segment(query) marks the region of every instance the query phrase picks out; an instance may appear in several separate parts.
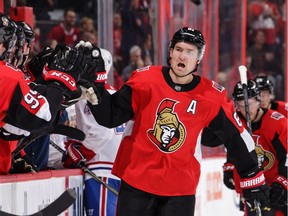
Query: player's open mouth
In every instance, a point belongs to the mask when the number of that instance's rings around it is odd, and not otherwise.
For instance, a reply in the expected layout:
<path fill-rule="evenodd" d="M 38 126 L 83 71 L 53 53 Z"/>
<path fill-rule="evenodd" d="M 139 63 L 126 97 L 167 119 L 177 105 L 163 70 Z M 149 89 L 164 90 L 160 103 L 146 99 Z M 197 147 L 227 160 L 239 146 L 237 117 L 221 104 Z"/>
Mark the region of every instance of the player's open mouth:
<path fill-rule="evenodd" d="M 181 63 L 177 63 L 179 64 L 176 66 L 183 68 L 185 68 L 185 64 Z"/>

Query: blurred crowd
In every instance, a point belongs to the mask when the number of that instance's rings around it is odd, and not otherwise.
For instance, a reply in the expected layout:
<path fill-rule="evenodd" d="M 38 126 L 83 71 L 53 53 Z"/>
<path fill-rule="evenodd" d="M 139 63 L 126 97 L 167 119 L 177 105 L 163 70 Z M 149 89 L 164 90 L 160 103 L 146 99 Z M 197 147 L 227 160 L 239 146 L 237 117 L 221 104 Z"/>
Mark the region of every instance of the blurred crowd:
<path fill-rule="evenodd" d="M 35 37 L 33 53 L 36 54 L 46 46 L 53 48 L 59 43 L 64 43 L 69 46 L 77 44 L 80 40 L 89 41 L 94 45 L 98 45 L 97 22 L 97 0 L 89 0 L 84 3 L 80 1 L 56 0 L 41 0 L 37 1 L 25 0 L 17 0 L 17 6 L 26 6 L 33 7 L 34 16 L 34 25 Z M 154 60 L 154 52 L 152 36 L 152 28 L 150 20 L 151 14 L 151 0 L 128 0 L 120 1 L 118 0 L 113 2 L 114 6 L 113 13 L 113 41 L 114 81 L 113 85 L 117 90 L 128 79 L 132 71 L 140 67 L 151 65 Z"/>
<path fill-rule="evenodd" d="M 284 69 L 285 64 L 284 60 L 286 43 L 285 45 L 286 10 L 285 1 L 273 0 L 254 0 L 252 1 L 248 1 L 247 16 L 247 52 L 246 56 L 247 60 L 247 65 L 250 71 L 253 76 L 260 75 L 268 75 L 275 87 L 275 95 L 279 98 L 284 98 Z"/>
<path fill-rule="evenodd" d="M 267 75 L 274 85 L 274 90 L 275 98 L 283 100 L 285 96 L 284 75 L 285 61 L 284 63 L 285 49 L 285 31 L 286 21 L 285 0 L 247 0 L 247 29 L 246 64 L 251 79 L 258 75 Z M 153 32 L 151 23 L 152 11 L 152 0 L 114 0 L 113 5 L 113 71 L 114 83 L 111 83 L 115 89 L 119 89 L 129 78 L 132 71 L 138 68 L 149 65 L 154 64 L 154 55 Z M 31 57 L 47 46 L 55 48 L 58 43 L 64 43 L 72 47 L 81 40 L 88 41 L 97 46 L 98 42 L 97 23 L 97 0 L 86 0 L 85 3 L 75 0 L 41 0 L 37 1 L 29 0 L 17 0 L 17 6 L 32 6 L 35 15 L 34 24 L 34 30 L 35 36 L 33 54 L 32 52 Z M 220 30 L 221 38 L 226 45 L 230 43 L 225 38 L 229 39 L 229 28 Z M 227 55 L 222 55 L 220 50 L 220 72 L 229 61 Z M 224 76 L 227 80 L 227 73 L 220 73 L 218 78 L 220 83 Z M 224 1 L 220 3 L 228 5 L 232 2 Z M 225 50 L 225 46 L 221 46 L 220 40 L 220 48 Z M 231 50 L 226 48 L 228 56 Z M 224 85 L 229 91 L 230 86 Z M 224 59 L 223 64 L 221 59 Z M 229 17 L 227 13 L 225 16 Z"/>

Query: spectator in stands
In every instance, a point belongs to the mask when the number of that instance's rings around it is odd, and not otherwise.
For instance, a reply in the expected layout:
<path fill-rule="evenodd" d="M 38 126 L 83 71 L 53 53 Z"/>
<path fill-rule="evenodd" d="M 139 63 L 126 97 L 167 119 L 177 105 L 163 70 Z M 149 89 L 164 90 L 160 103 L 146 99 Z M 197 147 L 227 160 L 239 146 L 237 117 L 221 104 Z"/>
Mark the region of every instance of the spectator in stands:
<path fill-rule="evenodd" d="M 264 70 L 265 54 L 265 46 L 264 48 L 265 40 L 265 33 L 262 31 L 257 31 L 255 33 L 254 40 L 253 40 L 254 42 L 253 46 L 248 49 L 248 52 L 251 54 L 252 60 L 250 68 L 254 76 L 263 71 Z"/>
<path fill-rule="evenodd" d="M 114 50 L 113 55 L 113 63 L 114 69 L 113 73 L 114 77 L 114 83 L 113 87 L 117 89 L 119 89 L 122 85 L 123 84 L 122 75 L 123 66 L 123 61 L 121 53 L 122 30 L 122 20 L 121 16 L 119 12 L 115 12 L 113 16 L 113 46 Z"/>
<path fill-rule="evenodd" d="M 145 41 L 142 49 L 143 51 L 143 55 L 144 65 L 151 65 L 153 64 L 154 56 L 153 45 L 152 40 L 152 36 L 151 34 L 147 34 L 145 38 Z"/>
<path fill-rule="evenodd" d="M 33 11 L 36 16 L 37 20 L 50 20 L 50 17 L 49 12 L 55 9 L 58 5 L 58 0 L 36 0 L 38 1 L 32 0 L 26 0 L 26 4 L 22 5 L 24 6 L 28 6 L 33 7 Z M 17 2 L 17 6 L 19 6 L 18 4 L 18 0 Z"/>
<path fill-rule="evenodd" d="M 47 40 L 45 48 L 47 46 L 53 49 L 55 49 L 55 47 L 56 47 L 58 43 L 55 39 L 50 39 L 52 40 Z"/>
<path fill-rule="evenodd" d="M 64 21 L 57 25 L 52 28 L 48 35 L 48 40 L 54 39 L 59 43 L 63 43 L 67 45 L 68 46 L 74 46 L 79 41 L 80 37 L 79 29 L 75 26 L 76 22 L 77 15 L 74 9 L 66 9 L 64 13 Z"/>
<path fill-rule="evenodd" d="M 252 2 L 251 2 L 248 7 L 248 24 L 252 31 L 252 32 L 260 30 L 264 31 L 266 35 L 265 42 L 266 45 L 274 49 L 275 49 L 276 44 L 277 32 L 277 24 L 283 22 L 280 20 L 282 20 L 281 16 L 276 4 L 270 1 L 266 0 L 257 0 Z"/>
<path fill-rule="evenodd" d="M 97 33 L 96 29 L 95 28 L 93 19 L 92 19 L 88 17 L 84 17 L 80 20 L 79 24 L 79 28 L 81 36 L 84 32 L 88 32 L 96 35 Z"/>
<path fill-rule="evenodd" d="M 114 66 L 116 71 L 119 76 L 121 76 L 121 74 L 123 67 L 123 63 L 121 54 L 121 50 L 122 32 L 122 21 L 120 13 L 116 12 L 113 17 L 113 40 L 114 56 L 113 54 Z"/>
<path fill-rule="evenodd" d="M 140 6 L 140 1 L 138 0 L 132 0 L 129 2 L 128 0 L 128 3 L 122 7 L 121 11 L 122 25 L 122 35 L 125 35 L 125 37 L 122 37 L 121 46 L 121 52 L 123 59 L 123 65 L 127 65 L 129 62 L 129 51 L 132 46 L 136 45 L 140 46 L 144 43 L 145 33 L 146 35 L 142 17 L 142 12 Z"/>
<path fill-rule="evenodd" d="M 124 68 L 122 72 L 122 78 L 125 83 L 130 77 L 132 72 L 138 68 L 140 68 L 144 66 L 144 62 L 142 58 L 142 52 L 140 47 L 136 45 L 135 45 L 131 47 L 130 52 L 130 64 L 129 64 L 125 67 Z"/>
<path fill-rule="evenodd" d="M 89 32 L 83 32 L 83 34 L 81 36 L 81 40 L 86 41 L 88 41 L 92 44 L 96 46 L 98 45 L 98 38 L 97 34 L 96 34 Z"/>
<path fill-rule="evenodd" d="M 33 43 L 32 48 L 33 46 L 31 55 L 34 55 L 38 53 L 42 50 L 42 48 L 40 40 L 41 31 L 39 27 L 37 25 L 37 21 L 35 15 L 34 16 L 34 27 L 33 25 L 34 37 L 35 37 Z"/>

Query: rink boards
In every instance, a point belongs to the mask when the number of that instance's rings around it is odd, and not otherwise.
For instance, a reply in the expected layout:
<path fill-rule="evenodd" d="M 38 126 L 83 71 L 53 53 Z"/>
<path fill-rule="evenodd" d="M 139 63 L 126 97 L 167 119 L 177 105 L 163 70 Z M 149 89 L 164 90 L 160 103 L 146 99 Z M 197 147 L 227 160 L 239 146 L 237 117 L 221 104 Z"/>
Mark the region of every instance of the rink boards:
<path fill-rule="evenodd" d="M 36 174 L 23 174 L 4 176 L 0 176 L 0 210 L 10 213 L 21 215 L 31 214 L 36 212 L 45 207 L 59 196 L 63 192 L 68 188 L 74 188 L 77 193 L 77 198 L 75 203 L 68 210 L 61 214 L 61 216 L 68 216 L 72 215 L 83 216 L 83 176 L 81 170 L 76 169 L 74 170 L 52 171 L 41 172 Z M 225 158 L 221 158 L 212 158 L 204 159 L 201 164 L 201 178 L 198 186 L 196 200 L 196 210 L 195 215 L 200 216 L 213 216 L 217 215 L 226 216 L 239 216 L 244 214 L 238 210 L 239 198 L 234 191 L 228 189 L 224 186 L 223 181 L 222 166 L 225 161 Z"/>

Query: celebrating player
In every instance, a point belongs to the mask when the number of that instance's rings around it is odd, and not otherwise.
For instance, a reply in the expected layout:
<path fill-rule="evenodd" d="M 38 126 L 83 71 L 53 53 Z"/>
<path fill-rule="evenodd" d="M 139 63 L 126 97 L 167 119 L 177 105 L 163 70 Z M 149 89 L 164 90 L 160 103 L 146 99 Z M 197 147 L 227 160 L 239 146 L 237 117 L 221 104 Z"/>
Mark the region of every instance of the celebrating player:
<path fill-rule="evenodd" d="M 237 116 L 232 114 L 226 98 L 226 89 L 214 82 L 195 74 L 204 54 L 205 46 L 205 41 L 201 31 L 185 27 L 176 31 L 169 45 L 168 67 L 164 66 L 148 66 L 134 71 L 130 79 L 115 93 L 111 95 L 104 89 L 105 81 L 102 77 L 100 72 L 90 73 L 90 80 L 96 80 L 95 85 L 98 90 L 100 103 L 96 105 L 88 104 L 92 113 L 99 124 L 111 128 L 118 126 L 132 119 L 125 129 L 126 133 L 120 145 L 113 168 L 112 173 L 121 179 L 121 185 L 118 198 L 117 209 L 117 215 L 121 216 L 150 215 L 161 215 L 165 216 L 176 215 L 194 215 L 196 189 L 199 181 L 201 152 L 200 147 L 202 130 L 208 126 L 213 133 L 217 134 L 223 141 L 241 177 L 241 183 L 244 195 L 248 202 L 254 205 L 255 198 L 262 204 L 267 203 L 269 191 L 262 172 L 258 168 L 257 158 L 252 137 L 243 127 Z"/>
<path fill-rule="evenodd" d="M 287 147 L 287 120 L 283 115 L 276 111 L 260 107 L 261 102 L 262 102 L 256 82 L 252 80 L 248 80 L 248 97 L 249 111 L 252 127 L 253 138 L 255 143 L 255 148 L 258 159 L 258 166 L 264 173 L 267 182 L 270 187 L 270 203 L 273 208 L 280 211 L 275 213 L 273 209 L 269 210 L 269 207 L 261 215 L 287 215 L 287 167 L 286 163 Z M 240 82 L 236 84 L 233 93 L 233 97 L 238 115 L 243 125 L 247 128 L 246 119 L 245 106 L 243 90 L 241 83 Z M 236 171 L 231 178 L 230 184 L 226 182 L 226 186 L 233 189 L 233 183 L 231 186 L 231 182 L 235 182 L 236 191 L 241 194 L 242 192 L 239 183 Z M 229 163 L 225 163 L 226 171 L 233 172 L 233 164 Z M 252 211 L 248 204 L 245 209 Z M 228 156 L 228 162 L 229 160 L 229 154 Z M 280 213 L 281 210 L 283 214 Z"/>

